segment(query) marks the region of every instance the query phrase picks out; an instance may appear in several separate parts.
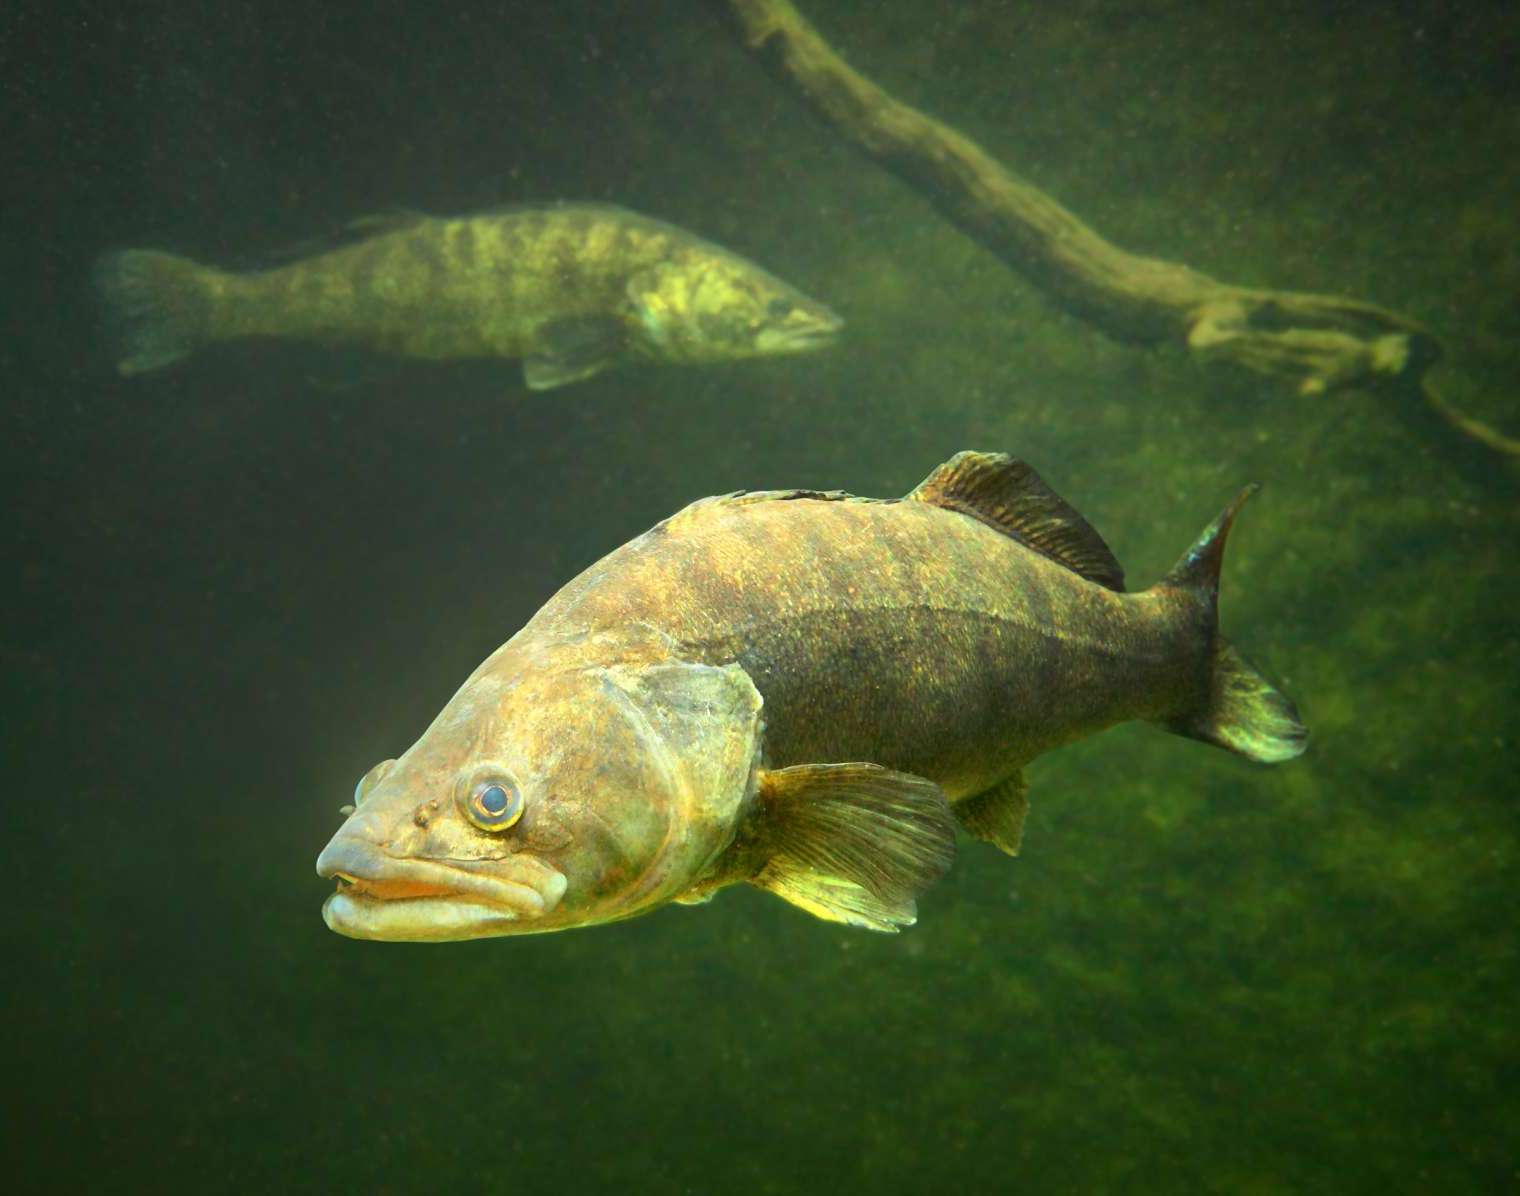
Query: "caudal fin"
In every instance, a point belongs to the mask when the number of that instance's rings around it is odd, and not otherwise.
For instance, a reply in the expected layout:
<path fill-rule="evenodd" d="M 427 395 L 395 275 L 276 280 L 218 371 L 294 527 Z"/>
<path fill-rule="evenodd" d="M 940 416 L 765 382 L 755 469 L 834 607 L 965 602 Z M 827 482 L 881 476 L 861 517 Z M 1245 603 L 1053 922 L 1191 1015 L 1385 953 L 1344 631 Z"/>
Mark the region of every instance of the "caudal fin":
<path fill-rule="evenodd" d="M 1295 758 L 1306 749 L 1308 734 L 1293 703 L 1275 687 L 1232 646 L 1215 632 L 1211 673 L 1203 701 L 1166 724 L 1173 732 L 1221 747 L 1260 763 L 1275 763 Z M 1217 596 L 1219 572 L 1227 537 L 1238 511 L 1260 487 L 1253 485 L 1242 490 L 1177 563 L 1161 585 L 1182 590 L 1206 608 L 1209 630 L 1214 633 L 1217 622 Z"/>
<path fill-rule="evenodd" d="M 1180 734 L 1219 746 L 1260 763 L 1277 763 L 1298 757 L 1307 747 L 1308 734 L 1292 701 L 1280 692 L 1228 642 L 1217 640 L 1207 704 L 1184 718 L 1172 721 L 1170 728 Z"/>
<path fill-rule="evenodd" d="M 108 330 L 118 351 L 118 369 L 124 376 L 161 368 L 188 355 L 206 339 L 211 297 L 206 281 L 215 273 L 185 258 L 157 251 L 127 250 L 106 255 L 95 266 L 94 280 L 105 304 Z"/>

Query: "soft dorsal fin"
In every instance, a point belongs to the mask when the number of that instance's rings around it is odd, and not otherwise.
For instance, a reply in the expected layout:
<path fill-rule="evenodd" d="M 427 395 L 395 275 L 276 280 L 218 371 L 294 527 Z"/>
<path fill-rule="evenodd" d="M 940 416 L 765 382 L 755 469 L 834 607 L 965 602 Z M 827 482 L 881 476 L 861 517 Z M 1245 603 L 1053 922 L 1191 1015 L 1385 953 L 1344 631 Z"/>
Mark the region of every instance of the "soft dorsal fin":
<path fill-rule="evenodd" d="M 1093 582 L 1120 593 L 1124 591 L 1123 569 L 1095 529 L 1073 508 L 1055 493 L 1028 464 L 1004 454 L 964 451 L 938 467 L 906 497 L 970 515 Z"/>

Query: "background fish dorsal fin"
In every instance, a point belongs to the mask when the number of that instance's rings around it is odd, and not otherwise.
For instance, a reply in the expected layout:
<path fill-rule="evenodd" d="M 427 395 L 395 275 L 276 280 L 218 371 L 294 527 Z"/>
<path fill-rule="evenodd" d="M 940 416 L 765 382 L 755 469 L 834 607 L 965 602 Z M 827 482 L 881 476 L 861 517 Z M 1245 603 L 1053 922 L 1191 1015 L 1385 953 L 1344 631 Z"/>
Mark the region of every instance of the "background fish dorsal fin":
<path fill-rule="evenodd" d="M 257 257 L 244 262 L 233 262 L 240 269 L 260 269 L 348 247 L 361 242 L 418 225 L 431 219 L 427 214 L 408 209 L 394 208 L 358 216 L 322 233 L 262 250 Z"/>
<path fill-rule="evenodd" d="M 350 239 L 367 238 L 394 232 L 428 222 L 430 218 L 426 213 L 403 207 L 393 207 L 363 214 L 348 221 L 344 231 Z"/>
<path fill-rule="evenodd" d="M 970 515 L 1095 583 L 1122 593 L 1124 589 L 1124 572 L 1115 557 L 1094 528 L 1044 482 L 1030 465 L 1004 454 L 965 451 L 936 468 L 907 498 Z"/>

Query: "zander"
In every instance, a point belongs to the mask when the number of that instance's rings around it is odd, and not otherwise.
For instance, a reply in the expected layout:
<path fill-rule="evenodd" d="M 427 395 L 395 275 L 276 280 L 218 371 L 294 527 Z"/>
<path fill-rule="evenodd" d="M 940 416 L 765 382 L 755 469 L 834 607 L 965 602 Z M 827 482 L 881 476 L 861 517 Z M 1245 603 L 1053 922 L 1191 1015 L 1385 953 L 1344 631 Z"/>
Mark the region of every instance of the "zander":
<path fill-rule="evenodd" d="M 106 255 L 96 267 L 96 281 L 123 352 L 118 369 L 128 375 L 163 367 L 212 342 L 264 337 L 370 349 L 425 359 L 480 357 L 522 358 L 526 383 L 535 390 L 576 382 L 622 362 L 704 363 L 813 350 L 830 342 L 843 325 L 837 315 L 755 264 L 680 229 L 612 206 L 563 205 L 508 209 L 446 220 L 413 215 L 387 219 L 388 230 L 339 249 L 264 272 L 230 273 L 156 250 L 128 250 Z"/>
<path fill-rule="evenodd" d="M 318 859 L 318 874 L 338 882 L 323 911 L 330 928 L 360 939 L 443 940 L 555 930 L 628 918 L 672 901 L 698 903 L 733 882 L 757 885 L 820 917 L 885 932 L 914 922 L 918 897 L 952 862 L 956 826 L 1015 855 L 1027 805 L 1021 767 L 1043 751 L 1136 718 L 1270 764 L 1299 755 L 1307 740 L 1294 708 L 1216 632 L 1217 581 L 1227 533 L 1250 488 L 1241 492 L 1157 586 L 1125 594 L 1121 569 L 1097 533 L 1026 465 L 1003 455 L 959 453 L 900 501 L 803 490 L 736 494 L 698 501 L 585 570 L 476 670 L 408 753 L 377 765 L 356 787 L 356 807 Z"/>

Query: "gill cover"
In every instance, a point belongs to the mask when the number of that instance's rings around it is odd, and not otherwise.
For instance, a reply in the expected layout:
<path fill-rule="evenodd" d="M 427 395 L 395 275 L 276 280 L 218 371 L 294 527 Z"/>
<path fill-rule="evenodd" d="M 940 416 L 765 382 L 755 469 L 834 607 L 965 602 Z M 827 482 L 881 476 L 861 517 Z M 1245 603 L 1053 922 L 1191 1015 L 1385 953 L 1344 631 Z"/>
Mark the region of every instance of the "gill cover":
<path fill-rule="evenodd" d="M 827 344 L 843 325 L 838 316 L 754 264 L 718 253 L 701 260 L 679 259 L 661 263 L 637 273 L 626 283 L 626 295 L 637 325 L 643 352 L 663 360 L 696 363 L 811 350 Z"/>
<path fill-rule="evenodd" d="M 731 842 L 742 812 L 754 788 L 760 745 L 762 699 L 746 672 L 736 664 L 717 666 L 678 663 L 613 667 L 601 670 L 605 688 L 636 737 L 645 766 L 653 773 L 666 804 L 663 840 L 636 888 L 620 896 L 621 917 L 667 901 L 686 889 Z"/>
<path fill-rule="evenodd" d="M 688 343 L 699 339 L 691 325 L 697 315 L 696 298 L 701 267 L 680 267 L 670 262 L 664 262 L 641 271 L 631 277 L 626 284 L 627 297 L 648 342 L 664 354 L 676 355 L 691 351 Z"/>

